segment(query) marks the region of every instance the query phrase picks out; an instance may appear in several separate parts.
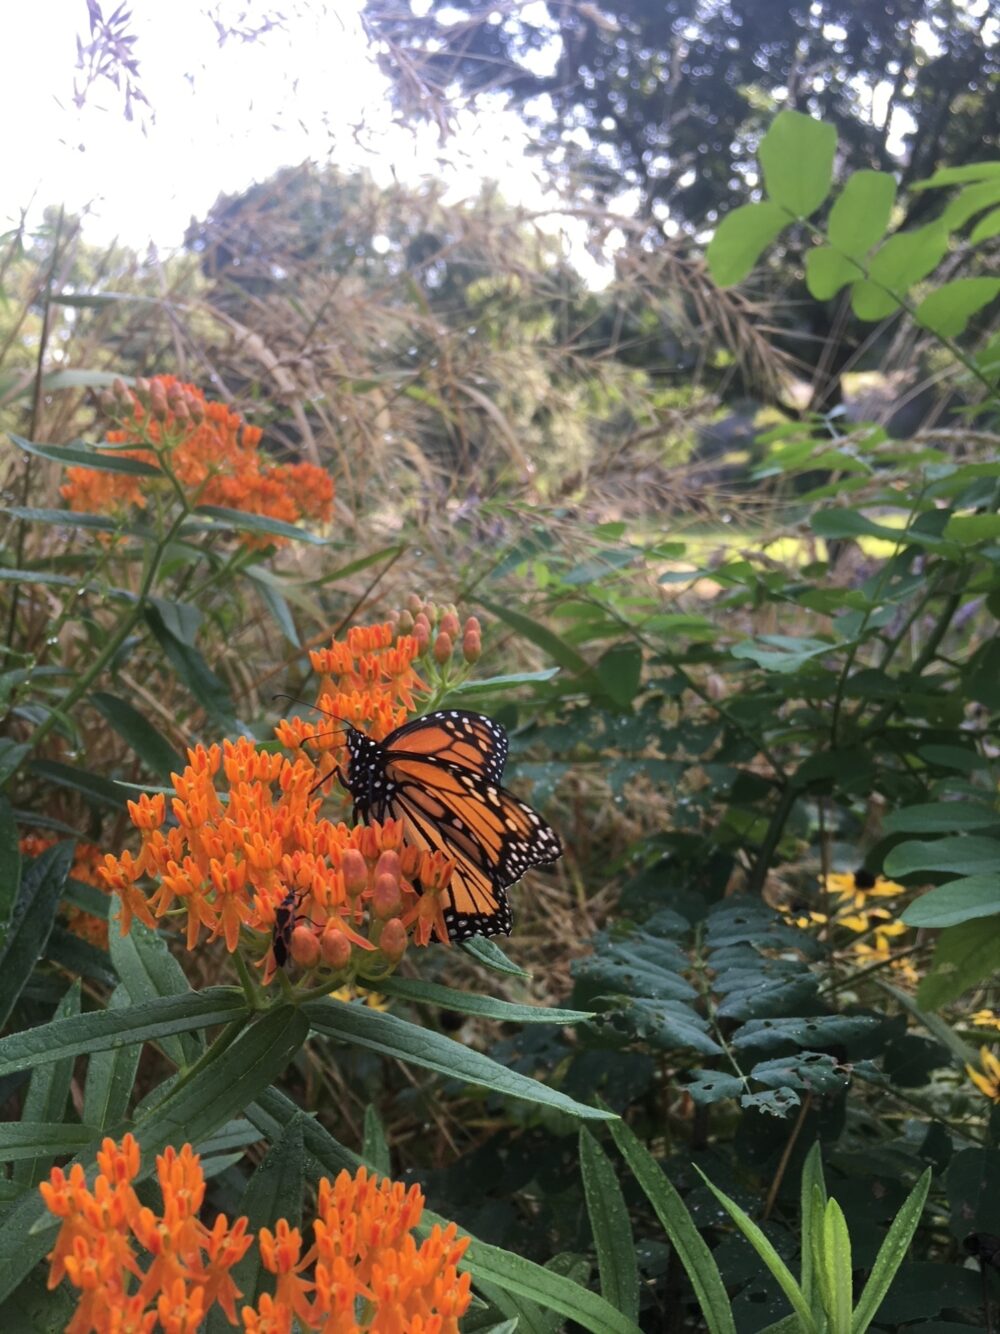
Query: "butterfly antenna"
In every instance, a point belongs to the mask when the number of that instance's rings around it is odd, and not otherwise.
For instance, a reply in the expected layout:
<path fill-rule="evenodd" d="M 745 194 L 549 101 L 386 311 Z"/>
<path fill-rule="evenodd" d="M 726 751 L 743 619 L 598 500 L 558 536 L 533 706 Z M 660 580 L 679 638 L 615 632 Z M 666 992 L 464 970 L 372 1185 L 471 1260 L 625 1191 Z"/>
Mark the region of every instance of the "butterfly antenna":
<path fill-rule="evenodd" d="M 317 704 L 311 703 L 298 697 L 283 693 L 277 693 L 272 696 L 273 700 L 283 699 L 292 702 L 297 703 L 321 713 L 335 721 L 352 730 L 358 730 L 353 724 L 339 716 L 321 708 Z"/>

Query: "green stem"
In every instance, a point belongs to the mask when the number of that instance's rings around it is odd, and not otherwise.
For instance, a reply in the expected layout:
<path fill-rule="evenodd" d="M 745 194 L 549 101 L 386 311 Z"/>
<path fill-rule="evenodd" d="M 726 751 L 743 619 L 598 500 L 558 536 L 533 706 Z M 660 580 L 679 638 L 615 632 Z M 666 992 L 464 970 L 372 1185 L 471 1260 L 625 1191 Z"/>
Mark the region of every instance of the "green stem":
<path fill-rule="evenodd" d="M 758 854 L 748 878 L 747 886 L 748 892 L 759 895 L 762 890 L 771 862 L 787 821 L 795 802 L 803 793 L 803 789 L 788 781 L 782 789 L 779 801 L 772 815 Z"/>
<path fill-rule="evenodd" d="M 115 655 L 131 631 L 143 615 L 165 551 L 176 535 L 186 517 L 186 510 L 178 513 L 164 536 L 160 538 L 150 559 L 136 603 L 123 617 L 117 628 L 89 668 L 61 702 L 60 713 L 68 713 L 87 692 Z M 59 715 L 50 713 L 31 736 L 30 743 L 33 748 L 38 746 L 56 724 Z"/>
<path fill-rule="evenodd" d="M 245 1030 L 251 1018 L 249 1013 L 230 1021 L 195 1063 L 182 1072 L 178 1080 L 171 1086 L 168 1097 L 172 1097 L 198 1074 L 219 1059 Z"/>
<path fill-rule="evenodd" d="M 918 678 L 934 658 L 938 647 L 947 632 L 952 620 L 962 604 L 964 592 L 960 591 L 949 595 L 935 625 L 930 634 L 921 652 L 915 660 L 911 673 Z M 902 702 L 897 698 L 889 700 L 864 729 L 864 736 L 868 738 L 880 731 Z"/>

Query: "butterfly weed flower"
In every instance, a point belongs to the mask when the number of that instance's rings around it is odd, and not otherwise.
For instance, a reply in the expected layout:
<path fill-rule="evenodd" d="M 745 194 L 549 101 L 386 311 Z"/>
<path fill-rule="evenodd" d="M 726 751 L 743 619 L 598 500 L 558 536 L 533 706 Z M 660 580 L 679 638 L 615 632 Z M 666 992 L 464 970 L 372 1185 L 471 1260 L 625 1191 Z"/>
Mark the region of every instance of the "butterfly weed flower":
<path fill-rule="evenodd" d="M 323 469 L 309 463 L 275 464 L 260 451 L 262 432 L 224 404 L 207 400 L 200 390 L 169 375 L 137 380 L 132 391 L 119 380 L 113 393 L 101 400 L 117 425 L 107 433 L 107 444 L 115 446 L 114 456 L 131 458 L 159 469 L 162 478 L 79 468 L 68 468 L 61 493 L 71 510 L 123 516 L 132 508 L 145 509 L 154 497 L 171 498 L 180 489 L 189 505 L 214 505 L 295 524 L 306 519 L 326 523 L 332 517 L 333 481 Z M 280 535 L 239 533 L 238 541 L 249 550 L 284 545 L 288 540 Z"/>
<path fill-rule="evenodd" d="M 312 1245 L 303 1253 L 301 1232 L 280 1219 L 273 1230 L 261 1229 L 260 1250 L 263 1267 L 275 1277 L 275 1293 L 241 1312 L 247 1334 L 268 1334 L 275 1329 L 291 1330 L 293 1317 L 304 1329 L 329 1331 L 333 1334 L 419 1334 L 458 1334 L 459 1320 L 471 1303 L 471 1278 L 457 1271 L 469 1239 L 458 1237 L 455 1224 L 435 1225 L 420 1244 L 412 1234 L 422 1218 L 424 1199 L 417 1185 L 406 1189 L 399 1183 L 379 1182 L 362 1167 L 352 1176 L 344 1170 L 335 1180 L 320 1180 Z"/>
<path fill-rule="evenodd" d="M 241 1294 L 230 1274 L 254 1241 L 242 1217 L 231 1226 L 222 1214 L 210 1229 L 198 1218 L 204 1199 L 204 1180 L 198 1156 L 187 1143 L 180 1151 L 169 1148 L 155 1160 L 162 1207 L 158 1212 L 142 1204 L 133 1185 L 141 1167 L 138 1144 L 130 1134 L 119 1144 L 106 1137 L 97 1156 L 98 1171 L 91 1186 L 81 1165 L 75 1163 L 68 1174 L 57 1167 L 39 1188 L 46 1206 L 61 1222 L 51 1255 L 48 1287 L 53 1288 L 65 1279 L 82 1294 L 66 1334 L 127 1334 L 156 1328 L 194 1334 L 213 1305 L 218 1304 L 232 1325 L 236 1323 L 236 1303 Z"/>

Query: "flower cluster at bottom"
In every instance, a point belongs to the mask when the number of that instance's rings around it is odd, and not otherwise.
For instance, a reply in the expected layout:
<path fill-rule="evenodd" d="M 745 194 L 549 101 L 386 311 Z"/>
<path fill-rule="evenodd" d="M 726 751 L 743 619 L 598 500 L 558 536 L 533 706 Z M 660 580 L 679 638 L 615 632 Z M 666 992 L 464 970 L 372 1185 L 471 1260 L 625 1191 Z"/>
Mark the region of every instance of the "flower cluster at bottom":
<path fill-rule="evenodd" d="M 163 1204 L 161 1214 L 141 1204 L 133 1184 L 139 1172 L 141 1154 L 134 1138 L 127 1134 L 119 1145 L 107 1138 L 97 1156 L 99 1171 L 91 1187 L 78 1163 L 67 1174 L 57 1167 L 40 1187 L 46 1207 L 63 1221 L 50 1260 L 50 1289 L 66 1278 L 82 1294 L 66 1334 L 195 1334 L 216 1302 L 233 1325 L 240 1292 L 229 1272 L 254 1244 L 243 1217 L 230 1226 L 222 1214 L 210 1230 L 198 1217 L 206 1189 L 199 1158 L 188 1143 L 178 1152 L 170 1147 L 155 1161 Z M 344 1170 L 335 1181 L 320 1180 L 313 1244 L 303 1254 L 301 1233 L 284 1219 L 259 1234 L 261 1267 L 275 1277 L 274 1290 L 239 1311 L 247 1334 L 291 1334 L 295 1320 L 301 1329 L 345 1334 L 458 1334 L 458 1319 L 471 1305 L 470 1277 L 456 1271 L 469 1239 L 459 1238 L 454 1224 L 435 1226 L 419 1246 L 412 1235 L 425 1205 L 419 1188 L 374 1179 L 361 1167 L 353 1178 Z"/>

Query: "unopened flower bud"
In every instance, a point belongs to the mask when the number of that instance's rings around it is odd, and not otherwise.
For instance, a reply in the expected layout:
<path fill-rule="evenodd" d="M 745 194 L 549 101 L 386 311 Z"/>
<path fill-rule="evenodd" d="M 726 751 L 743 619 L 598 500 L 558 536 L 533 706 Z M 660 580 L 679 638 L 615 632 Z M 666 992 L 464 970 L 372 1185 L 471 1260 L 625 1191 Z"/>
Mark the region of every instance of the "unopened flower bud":
<path fill-rule="evenodd" d="M 439 625 L 439 633 L 447 633 L 453 640 L 459 637 L 460 631 L 460 623 L 457 614 L 450 610 L 446 610 L 442 616 Z"/>
<path fill-rule="evenodd" d="M 150 388 L 150 410 L 153 417 L 161 420 L 166 417 L 168 410 L 167 398 L 161 382 L 155 381 Z"/>
<path fill-rule="evenodd" d="M 110 391 L 106 390 L 102 390 L 98 396 L 98 401 L 101 411 L 107 416 L 114 416 L 118 409 L 118 401 L 115 395 Z"/>
<path fill-rule="evenodd" d="M 368 868 L 362 853 L 355 848 L 349 848 L 344 851 L 342 858 L 342 869 L 346 893 L 351 898 L 355 898 L 362 894 L 368 887 Z"/>
<path fill-rule="evenodd" d="M 478 634 L 466 632 L 463 638 L 462 645 L 463 656 L 466 662 L 470 664 L 476 663 L 481 656 L 482 650 L 481 640 Z"/>
<path fill-rule="evenodd" d="M 450 660 L 453 650 L 453 644 L 451 636 L 445 632 L 439 632 L 435 640 L 434 645 L 433 655 L 438 664 L 443 666 Z"/>
<path fill-rule="evenodd" d="M 122 404 L 128 406 L 131 402 L 131 396 L 127 386 L 121 377 L 116 377 L 113 381 L 111 391 L 115 398 Z"/>
<path fill-rule="evenodd" d="M 352 948 L 350 940 L 344 932 L 335 926 L 328 926 L 324 930 L 319 943 L 320 954 L 325 965 L 333 969 L 339 971 L 347 967 L 351 957 Z"/>
<path fill-rule="evenodd" d="M 134 389 L 136 394 L 141 400 L 145 400 L 149 395 L 151 391 L 151 383 L 147 377 L 137 377 L 134 383 Z"/>
<path fill-rule="evenodd" d="M 415 592 L 411 592 L 407 597 L 405 601 L 405 606 L 414 617 L 423 610 L 423 600 Z"/>
<path fill-rule="evenodd" d="M 398 963 L 405 953 L 408 943 L 406 930 L 400 918 L 396 917 L 386 921 L 379 937 L 379 947 L 386 960 L 392 964 Z"/>
<path fill-rule="evenodd" d="M 419 619 L 414 628 L 413 637 L 417 642 L 419 649 L 420 656 L 428 649 L 430 642 L 430 630 L 427 622 Z"/>
<path fill-rule="evenodd" d="M 428 602 L 424 604 L 424 613 L 431 625 L 436 624 L 440 613 L 438 607 L 432 602 Z"/>
<path fill-rule="evenodd" d="M 290 947 L 289 951 L 293 960 L 299 965 L 306 968 L 316 967 L 320 957 L 320 944 L 312 928 L 305 925 L 299 925 L 294 928 L 291 934 Z"/>
<path fill-rule="evenodd" d="M 401 908 L 401 901 L 400 883 L 398 878 L 388 874 L 383 874 L 376 877 L 373 893 L 370 902 L 370 906 L 372 913 L 377 919 L 386 921 L 397 916 Z"/>
<path fill-rule="evenodd" d="M 478 618 L 474 615 L 468 617 L 464 626 L 464 634 L 474 633 L 481 636 L 481 624 Z"/>
<path fill-rule="evenodd" d="M 404 609 L 399 615 L 397 623 L 397 629 L 400 635 L 408 635 L 413 631 L 414 623 L 414 619 L 413 615 L 408 609 Z"/>
<path fill-rule="evenodd" d="M 416 877 L 419 870 L 422 852 L 414 845 L 408 844 L 402 849 L 401 858 L 401 873 L 407 880 L 412 880 Z"/>
<path fill-rule="evenodd" d="M 205 407 L 201 398 L 196 395 L 189 395 L 186 401 L 191 418 L 194 422 L 199 423 L 204 420 L 205 414 Z"/>
<path fill-rule="evenodd" d="M 399 853 L 392 849 L 387 849 L 381 853 L 375 868 L 375 876 L 388 875 L 398 880 L 401 874 L 401 865 Z"/>
<path fill-rule="evenodd" d="M 184 398 L 178 398 L 173 405 L 173 409 L 175 417 L 178 421 L 186 423 L 190 422 L 191 418 L 187 403 Z"/>

